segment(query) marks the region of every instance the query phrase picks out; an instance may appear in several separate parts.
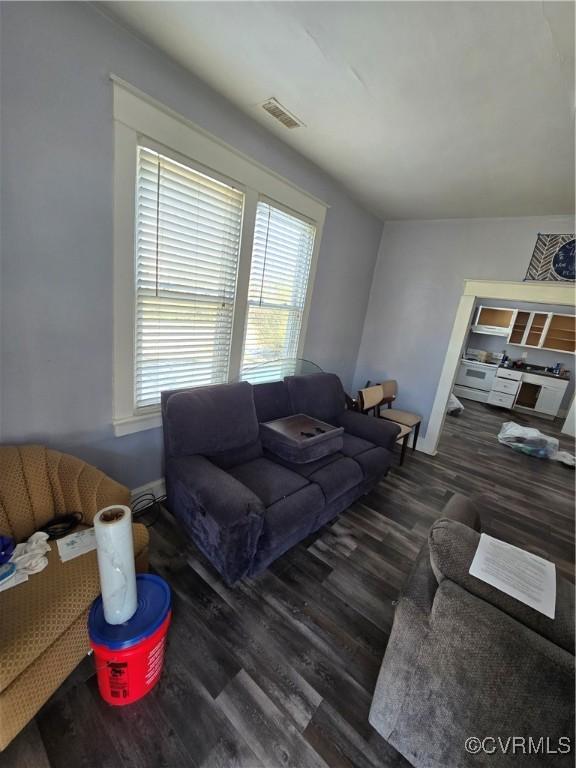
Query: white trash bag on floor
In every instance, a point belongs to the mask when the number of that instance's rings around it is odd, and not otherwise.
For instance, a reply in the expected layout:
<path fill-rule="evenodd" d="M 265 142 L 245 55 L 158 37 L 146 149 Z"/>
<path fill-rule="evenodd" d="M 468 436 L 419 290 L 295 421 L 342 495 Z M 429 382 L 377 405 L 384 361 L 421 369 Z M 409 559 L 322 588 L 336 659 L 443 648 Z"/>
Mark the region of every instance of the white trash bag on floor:
<path fill-rule="evenodd" d="M 538 429 L 521 426 L 513 422 L 507 422 L 502 425 L 498 438 L 499 442 L 527 455 L 548 459 L 557 460 L 569 466 L 574 466 L 575 462 L 574 456 L 565 451 L 559 451 L 559 439 L 542 434 Z"/>
<path fill-rule="evenodd" d="M 448 402 L 446 410 L 448 415 L 457 416 L 464 411 L 464 407 L 460 400 L 451 392 Z"/>

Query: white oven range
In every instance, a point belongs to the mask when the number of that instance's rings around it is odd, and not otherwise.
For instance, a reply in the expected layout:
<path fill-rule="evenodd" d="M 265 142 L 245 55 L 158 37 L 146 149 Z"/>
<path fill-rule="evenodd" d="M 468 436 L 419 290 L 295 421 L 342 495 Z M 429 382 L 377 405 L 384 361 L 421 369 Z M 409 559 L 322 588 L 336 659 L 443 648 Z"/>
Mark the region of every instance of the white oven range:
<path fill-rule="evenodd" d="M 488 363 L 464 359 L 462 359 L 460 364 L 455 383 L 454 392 L 457 397 L 462 397 L 483 402 L 487 402 L 489 393 L 492 389 L 492 385 L 495 378 L 498 367 L 498 363 Z"/>

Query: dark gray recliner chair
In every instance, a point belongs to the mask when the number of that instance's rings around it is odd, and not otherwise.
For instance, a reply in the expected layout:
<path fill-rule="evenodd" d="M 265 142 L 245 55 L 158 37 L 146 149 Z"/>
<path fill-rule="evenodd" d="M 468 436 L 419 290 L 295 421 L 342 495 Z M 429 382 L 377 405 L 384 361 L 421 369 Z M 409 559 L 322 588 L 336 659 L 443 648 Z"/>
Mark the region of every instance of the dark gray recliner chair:
<path fill-rule="evenodd" d="M 464 496 L 455 495 L 444 511 L 444 517 L 434 524 L 397 605 L 393 627 L 376 686 L 369 719 L 374 728 L 414 765 L 423 768 L 461 768 L 465 766 L 532 767 L 574 766 L 574 753 L 561 753 L 574 733 L 574 585 L 557 575 L 556 619 L 552 620 L 467 573 L 479 541 L 478 507 Z M 486 749 L 475 755 L 466 752 L 465 743 L 468 737 L 487 738 Z M 522 737 L 514 749 L 508 737 Z"/>

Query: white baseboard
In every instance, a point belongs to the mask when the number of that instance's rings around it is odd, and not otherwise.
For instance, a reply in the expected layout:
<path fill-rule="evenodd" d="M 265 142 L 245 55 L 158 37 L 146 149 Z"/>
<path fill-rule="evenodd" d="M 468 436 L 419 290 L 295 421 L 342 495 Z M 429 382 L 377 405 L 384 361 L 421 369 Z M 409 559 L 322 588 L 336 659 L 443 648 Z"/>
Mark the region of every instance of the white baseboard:
<path fill-rule="evenodd" d="M 417 443 L 416 450 L 417 452 L 421 452 L 432 456 L 437 455 L 437 450 L 433 450 L 432 446 L 429 441 L 428 443 L 425 436 L 424 438 L 419 438 Z"/>
<path fill-rule="evenodd" d="M 144 493 L 152 493 L 156 499 L 163 497 L 166 493 L 165 486 L 165 482 L 164 478 L 160 478 L 133 489 L 131 491 L 132 502 L 140 495 Z"/>

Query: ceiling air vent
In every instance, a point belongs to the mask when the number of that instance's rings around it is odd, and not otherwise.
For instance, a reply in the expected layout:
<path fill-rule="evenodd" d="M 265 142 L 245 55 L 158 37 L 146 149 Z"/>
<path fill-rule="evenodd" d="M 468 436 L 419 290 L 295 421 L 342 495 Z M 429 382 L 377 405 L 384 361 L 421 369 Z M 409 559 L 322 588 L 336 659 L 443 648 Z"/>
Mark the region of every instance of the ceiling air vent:
<path fill-rule="evenodd" d="M 261 105 L 263 109 L 280 122 L 286 127 L 291 129 L 304 126 L 304 123 L 293 115 L 274 98 L 270 98 Z"/>

